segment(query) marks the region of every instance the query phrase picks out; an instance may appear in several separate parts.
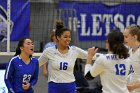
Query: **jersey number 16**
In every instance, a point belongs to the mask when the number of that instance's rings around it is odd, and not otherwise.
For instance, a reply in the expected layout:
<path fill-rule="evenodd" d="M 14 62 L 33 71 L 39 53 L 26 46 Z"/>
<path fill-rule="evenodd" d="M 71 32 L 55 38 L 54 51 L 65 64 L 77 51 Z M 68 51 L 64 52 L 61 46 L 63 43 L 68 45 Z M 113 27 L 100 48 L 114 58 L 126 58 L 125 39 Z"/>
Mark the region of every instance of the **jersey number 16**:
<path fill-rule="evenodd" d="M 67 70 L 68 66 L 68 63 L 66 62 L 60 62 L 60 70 Z"/>

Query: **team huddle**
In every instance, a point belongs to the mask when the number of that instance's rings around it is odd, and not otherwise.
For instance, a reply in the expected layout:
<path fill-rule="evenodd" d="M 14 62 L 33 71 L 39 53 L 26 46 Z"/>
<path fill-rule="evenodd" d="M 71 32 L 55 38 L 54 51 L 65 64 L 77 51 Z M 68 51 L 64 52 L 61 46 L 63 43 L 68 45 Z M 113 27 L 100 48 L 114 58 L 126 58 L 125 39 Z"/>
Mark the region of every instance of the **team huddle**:
<path fill-rule="evenodd" d="M 98 49 L 94 47 L 90 48 L 86 51 L 76 46 L 70 46 L 71 38 L 71 36 L 70 29 L 64 27 L 62 23 L 63 22 L 57 22 L 56 27 L 55 33 L 55 37 L 57 41 L 53 46 L 46 48 L 38 59 L 37 59 L 31 55 L 34 53 L 34 45 L 31 39 L 27 38 L 20 40 L 17 47 L 15 56 L 11 58 L 7 67 L 5 75 L 5 82 L 8 89 L 9 93 L 34 93 L 34 91 L 32 87 L 33 86 L 37 83 L 38 77 L 39 67 L 47 63 L 48 88 L 48 93 L 77 93 L 75 79 L 73 72 L 75 63 L 77 58 L 84 59 L 86 59 L 85 72 L 85 78 L 88 79 L 93 79 L 98 75 L 100 75 L 102 87 L 102 92 L 105 93 L 140 93 L 140 72 L 139 68 L 140 62 L 140 27 L 138 26 L 129 26 L 125 28 L 124 32 L 120 32 L 119 30 L 112 30 L 108 33 L 106 41 L 106 47 L 108 50 L 107 54 L 97 53 Z"/>

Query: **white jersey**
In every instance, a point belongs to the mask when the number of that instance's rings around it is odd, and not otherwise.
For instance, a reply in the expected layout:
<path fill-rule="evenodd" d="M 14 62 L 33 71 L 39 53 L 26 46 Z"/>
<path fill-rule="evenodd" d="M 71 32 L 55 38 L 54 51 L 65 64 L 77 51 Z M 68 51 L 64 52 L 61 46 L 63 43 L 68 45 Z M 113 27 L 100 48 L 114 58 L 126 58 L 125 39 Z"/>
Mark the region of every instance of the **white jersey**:
<path fill-rule="evenodd" d="M 132 54 L 132 50 L 131 48 L 129 52 L 130 56 L 130 59 L 132 59 L 131 63 L 134 71 L 135 72 L 131 74 L 131 81 L 129 82 L 132 82 L 138 80 L 140 81 L 140 47 L 133 53 Z M 138 89 L 136 89 L 130 93 L 140 93 L 140 88 Z"/>
<path fill-rule="evenodd" d="M 129 52 L 131 56 L 130 55 L 130 59 L 134 60 L 132 61 L 134 62 L 136 62 L 140 63 L 140 46 L 133 54 L 132 51 Z"/>
<path fill-rule="evenodd" d="M 98 58 L 97 59 L 93 65 L 90 69 L 90 72 L 93 77 L 97 77 L 95 76 L 100 75 L 102 87 L 103 93 L 129 93 L 128 89 L 127 88 L 127 78 L 129 73 L 130 65 L 130 59 L 124 59 L 126 60 L 120 59 L 116 56 L 118 55 L 112 54 L 108 54 L 101 56 Z M 87 64 L 85 68 L 86 69 L 90 68 L 89 67 L 89 64 Z"/>
<path fill-rule="evenodd" d="M 52 46 L 54 47 L 50 47 L 44 50 L 42 55 L 39 58 L 39 64 L 40 66 L 47 62 L 48 62 L 48 82 L 52 81 L 58 83 L 67 83 L 74 82 L 75 80 L 75 76 L 74 78 L 73 72 L 74 66 L 77 58 L 86 59 L 87 57 L 87 51 L 82 50 L 82 49 L 75 46 L 73 46 L 69 47 L 68 53 L 64 54 L 61 54 L 58 50 L 56 46 Z"/>

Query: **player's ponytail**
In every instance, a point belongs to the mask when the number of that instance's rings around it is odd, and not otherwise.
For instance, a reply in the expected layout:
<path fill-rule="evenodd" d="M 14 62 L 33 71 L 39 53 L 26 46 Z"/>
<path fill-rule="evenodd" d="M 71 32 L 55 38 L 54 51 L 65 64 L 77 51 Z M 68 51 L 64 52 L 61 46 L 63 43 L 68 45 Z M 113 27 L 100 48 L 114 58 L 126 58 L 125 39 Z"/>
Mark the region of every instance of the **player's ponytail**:
<path fill-rule="evenodd" d="M 107 39 L 109 44 L 109 48 L 111 52 L 112 50 L 113 54 L 116 54 L 120 57 L 118 58 L 124 58 L 124 59 L 128 57 L 129 56 L 128 51 L 128 50 L 123 43 L 124 43 L 124 38 L 123 33 L 117 30 L 113 30 L 108 34 Z"/>
<path fill-rule="evenodd" d="M 116 42 L 116 46 L 115 44 L 113 48 L 113 53 L 116 54 L 120 55 L 119 56 L 119 58 L 124 58 L 124 59 L 128 57 L 129 56 L 128 53 L 128 48 L 127 50 L 126 45 L 125 47 L 123 43 L 119 43 L 117 44 Z"/>
<path fill-rule="evenodd" d="M 57 20 L 56 23 L 56 30 L 58 30 L 64 28 L 64 22 L 60 20 Z"/>
<path fill-rule="evenodd" d="M 16 52 L 14 56 L 20 55 L 21 54 L 21 50 L 20 47 L 22 47 L 25 40 L 25 38 L 20 40 L 16 49 Z"/>
<path fill-rule="evenodd" d="M 57 40 L 57 36 L 60 37 L 63 33 L 63 32 L 67 31 L 71 31 L 69 29 L 64 27 L 64 22 L 60 20 L 56 21 L 56 30 L 55 35 Z"/>

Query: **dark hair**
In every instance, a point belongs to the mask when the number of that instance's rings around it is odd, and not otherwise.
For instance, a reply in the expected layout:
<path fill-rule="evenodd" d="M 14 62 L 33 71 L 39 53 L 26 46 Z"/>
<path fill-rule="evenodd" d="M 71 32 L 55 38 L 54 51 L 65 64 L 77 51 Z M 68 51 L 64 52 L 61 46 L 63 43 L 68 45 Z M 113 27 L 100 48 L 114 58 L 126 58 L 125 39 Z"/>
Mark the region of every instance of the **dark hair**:
<path fill-rule="evenodd" d="M 64 22 L 61 20 L 57 20 L 56 23 L 56 30 L 59 29 L 63 28 L 64 26 Z"/>
<path fill-rule="evenodd" d="M 60 36 L 64 33 L 63 32 L 67 31 L 71 31 L 69 29 L 64 27 L 64 25 L 63 21 L 59 20 L 56 22 L 56 30 L 55 35 L 57 40 L 57 36 L 61 37 Z"/>
<path fill-rule="evenodd" d="M 131 35 L 137 35 L 137 39 L 140 43 L 140 26 L 136 25 L 131 25 L 133 26 L 129 26 L 125 28 L 129 30 Z"/>
<path fill-rule="evenodd" d="M 29 38 L 22 38 L 18 43 L 18 45 L 16 49 L 16 52 L 14 56 L 20 55 L 21 53 L 21 49 L 19 48 L 24 46 L 23 45 L 26 39 L 31 39 Z M 29 56 L 32 57 L 32 55 Z"/>
<path fill-rule="evenodd" d="M 114 52 L 113 53 L 113 54 L 117 54 L 119 57 L 120 58 L 127 58 L 129 56 L 128 51 L 129 50 L 125 47 L 124 42 L 124 38 L 123 33 L 117 30 L 113 30 L 108 34 L 107 38 L 109 45 L 110 51 Z"/>

